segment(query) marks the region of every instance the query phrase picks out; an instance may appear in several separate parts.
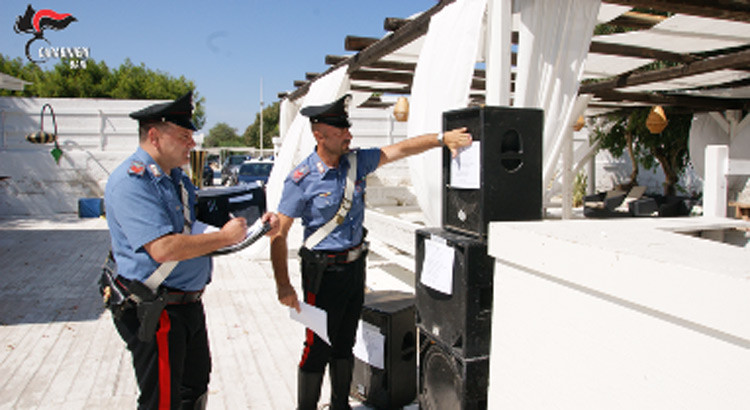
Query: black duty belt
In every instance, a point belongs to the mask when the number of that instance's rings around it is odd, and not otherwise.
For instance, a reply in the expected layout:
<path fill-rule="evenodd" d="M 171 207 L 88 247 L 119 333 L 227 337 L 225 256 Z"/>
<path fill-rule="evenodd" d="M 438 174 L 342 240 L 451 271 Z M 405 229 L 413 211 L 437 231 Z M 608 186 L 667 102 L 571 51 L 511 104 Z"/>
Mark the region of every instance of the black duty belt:
<path fill-rule="evenodd" d="M 172 305 L 177 304 L 186 304 L 201 301 L 204 290 L 187 292 L 178 290 L 173 288 L 166 288 L 165 291 L 164 296 L 167 303 Z M 123 277 L 118 276 L 116 280 L 122 286 L 127 289 L 131 282 L 130 280 Z"/>
<path fill-rule="evenodd" d="M 185 304 L 197 302 L 201 300 L 203 292 L 203 290 L 198 291 L 190 292 L 173 291 L 166 293 L 165 298 L 168 304 Z"/>
<path fill-rule="evenodd" d="M 361 244 L 349 249 L 339 252 L 313 251 L 326 259 L 329 265 L 334 264 L 345 264 L 353 262 L 357 260 L 367 251 L 368 247 L 367 242 L 362 242 Z"/>

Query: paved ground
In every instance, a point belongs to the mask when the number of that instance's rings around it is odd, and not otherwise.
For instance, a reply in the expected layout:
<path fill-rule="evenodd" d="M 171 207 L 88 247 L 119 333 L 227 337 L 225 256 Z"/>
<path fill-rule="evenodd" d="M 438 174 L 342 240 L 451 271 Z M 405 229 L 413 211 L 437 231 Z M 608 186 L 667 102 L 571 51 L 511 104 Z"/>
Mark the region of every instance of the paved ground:
<path fill-rule="evenodd" d="M 111 323 L 110 313 L 102 308 L 96 285 L 104 257 L 109 247 L 109 236 L 104 219 L 59 218 L 46 220 L 0 219 L 0 373 L 4 382 L 0 386 L 0 409 L 134 409 L 137 391 L 129 355 Z M 304 330 L 301 325 L 289 319 L 288 311 L 277 302 L 268 252 L 264 250 L 215 258 L 214 282 L 206 289 L 205 300 L 214 367 L 209 392 L 208 409 L 294 409 L 296 394 L 296 367 L 301 349 Z M 408 271 L 409 257 L 390 253 L 387 247 L 375 245 L 369 258 L 368 285 L 373 290 L 391 289 L 412 291 L 413 275 Z M 300 283 L 295 249 L 290 249 L 290 266 L 293 284 Z M 327 402 L 329 383 L 325 380 L 321 403 Z M 354 408 L 368 408 L 352 401 Z M 290 247 L 301 241 L 291 238 Z"/>

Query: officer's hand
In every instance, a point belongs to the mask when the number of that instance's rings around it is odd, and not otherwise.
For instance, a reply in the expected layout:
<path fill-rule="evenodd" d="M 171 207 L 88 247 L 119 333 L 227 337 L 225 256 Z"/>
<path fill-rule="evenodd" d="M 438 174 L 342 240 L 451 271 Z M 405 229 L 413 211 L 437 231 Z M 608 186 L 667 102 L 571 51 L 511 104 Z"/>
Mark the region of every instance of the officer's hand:
<path fill-rule="evenodd" d="M 454 159 L 458 154 L 459 148 L 470 146 L 472 142 L 472 138 L 470 134 L 466 132 L 468 128 L 464 127 L 460 127 L 444 133 L 444 138 L 443 140 L 446 146 L 451 150 L 452 156 Z"/>
<path fill-rule="evenodd" d="M 289 285 L 286 285 L 278 287 L 277 292 L 278 300 L 284 305 L 295 309 L 299 314 L 301 311 L 298 298 L 293 286 Z"/>
<path fill-rule="evenodd" d="M 272 237 L 278 233 L 280 224 L 279 219 L 277 214 L 272 212 L 268 212 L 262 216 L 262 220 L 270 224 L 271 228 L 266 234 L 267 236 Z"/>
<path fill-rule="evenodd" d="M 230 244 L 234 244 L 244 239 L 247 233 L 247 223 L 245 218 L 241 217 L 237 217 L 229 220 L 221 229 L 222 234 L 224 234 Z"/>

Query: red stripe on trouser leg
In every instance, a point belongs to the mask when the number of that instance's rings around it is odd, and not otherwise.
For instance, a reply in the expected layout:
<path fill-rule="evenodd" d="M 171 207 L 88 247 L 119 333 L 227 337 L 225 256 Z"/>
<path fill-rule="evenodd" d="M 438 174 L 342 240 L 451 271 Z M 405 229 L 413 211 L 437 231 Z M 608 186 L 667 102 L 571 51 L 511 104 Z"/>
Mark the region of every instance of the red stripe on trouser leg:
<path fill-rule="evenodd" d="M 311 329 L 307 328 L 306 331 L 306 340 L 305 347 L 303 351 L 302 358 L 299 364 L 299 368 L 303 366 L 307 359 L 310 351 L 310 347 L 312 346 L 314 339 L 314 333 Z M 307 292 L 306 303 L 313 306 L 315 305 L 315 294 L 311 293 L 312 292 Z"/>
<path fill-rule="evenodd" d="M 156 337 L 158 353 L 159 379 L 159 409 L 170 409 L 171 405 L 171 369 L 169 357 L 169 333 L 171 325 L 169 315 L 165 309 L 161 313 L 159 327 L 156 333 Z"/>

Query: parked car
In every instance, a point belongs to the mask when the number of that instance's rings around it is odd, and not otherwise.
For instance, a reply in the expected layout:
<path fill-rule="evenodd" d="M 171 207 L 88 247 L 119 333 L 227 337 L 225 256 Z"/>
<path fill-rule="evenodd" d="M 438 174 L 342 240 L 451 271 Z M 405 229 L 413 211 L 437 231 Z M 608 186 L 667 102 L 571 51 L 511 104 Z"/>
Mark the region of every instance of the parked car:
<path fill-rule="evenodd" d="M 266 184 L 271 171 L 273 167 L 273 162 L 269 161 L 251 160 L 243 163 L 240 167 L 236 175 L 235 184 L 247 184 L 259 182 L 262 186 Z"/>
<path fill-rule="evenodd" d="M 221 185 L 225 185 L 228 183 L 234 184 L 236 180 L 236 173 L 239 168 L 248 158 L 246 155 L 229 155 L 225 160 L 221 170 Z"/>

